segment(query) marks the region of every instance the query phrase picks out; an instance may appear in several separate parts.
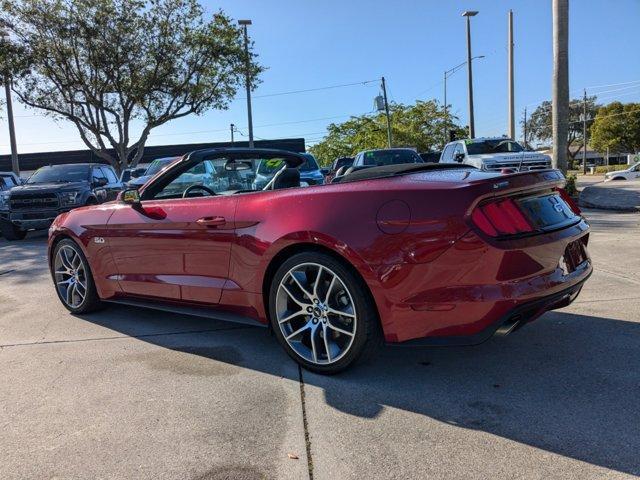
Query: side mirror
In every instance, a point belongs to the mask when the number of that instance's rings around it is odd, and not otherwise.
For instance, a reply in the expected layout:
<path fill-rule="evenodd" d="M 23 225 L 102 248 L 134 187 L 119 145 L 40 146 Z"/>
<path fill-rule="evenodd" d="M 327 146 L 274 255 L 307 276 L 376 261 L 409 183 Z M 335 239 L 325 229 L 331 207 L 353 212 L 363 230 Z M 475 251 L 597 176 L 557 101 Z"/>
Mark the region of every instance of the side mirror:
<path fill-rule="evenodd" d="M 132 205 L 136 205 L 140 203 L 140 197 L 139 193 L 137 189 L 128 189 L 123 191 L 118 194 L 118 201 L 123 203 Z"/>
<path fill-rule="evenodd" d="M 102 187 L 108 184 L 108 180 L 105 178 L 94 178 L 93 181 L 94 186 L 98 187 Z"/>
<path fill-rule="evenodd" d="M 328 173 L 329 175 L 330 169 L 326 167 L 325 167 L 324 167 L 320 169 L 321 172 L 325 177 Z"/>
<path fill-rule="evenodd" d="M 460 163 L 464 160 L 465 156 L 464 153 L 458 153 L 454 155 L 454 160 Z"/>

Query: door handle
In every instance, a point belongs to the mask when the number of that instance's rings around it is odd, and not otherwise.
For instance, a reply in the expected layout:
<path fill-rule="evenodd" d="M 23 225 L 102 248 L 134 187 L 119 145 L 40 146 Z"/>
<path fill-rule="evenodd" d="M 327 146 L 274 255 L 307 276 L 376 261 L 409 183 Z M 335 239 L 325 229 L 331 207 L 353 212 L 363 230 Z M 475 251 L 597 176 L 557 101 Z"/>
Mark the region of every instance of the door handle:
<path fill-rule="evenodd" d="M 212 227 L 225 225 L 227 220 L 223 217 L 219 216 L 215 216 L 213 217 L 203 217 L 197 220 L 196 223 L 202 226 Z"/>

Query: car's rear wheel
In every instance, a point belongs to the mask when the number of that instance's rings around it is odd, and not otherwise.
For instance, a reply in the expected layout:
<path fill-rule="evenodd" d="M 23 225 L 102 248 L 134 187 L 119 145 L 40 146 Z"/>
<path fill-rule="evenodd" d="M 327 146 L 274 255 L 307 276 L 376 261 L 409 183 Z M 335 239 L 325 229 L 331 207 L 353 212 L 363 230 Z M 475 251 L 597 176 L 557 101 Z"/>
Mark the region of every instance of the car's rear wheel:
<path fill-rule="evenodd" d="M 319 373 L 330 374 L 343 370 L 355 362 L 370 356 L 380 344 L 381 337 L 377 313 L 369 294 L 361 279 L 341 262 L 330 255 L 314 252 L 304 252 L 292 256 L 279 267 L 272 281 L 269 296 L 270 321 L 276 336 L 289 355 L 306 369 Z"/>
<path fill-rule="evenodd" d="M 102 305 L 96 290 L 89 264 L 80 247 L 73 241 L 69 239 L 64 239 L 57 244 L 54 251 L 52 266 L 52 272 L 58 296 L 65 307 L 73 313 L 87 313 L 99 309 Z"/>
<path fill-rule="evenodd" d="M 0 223 L 0 231 L 4 237 L 8 240 L 12 241 L 17 240 L 22 240 L 27 236 L 27 231 L 21 229 L 12 223 L 8 221 L 2 220 Z"/>

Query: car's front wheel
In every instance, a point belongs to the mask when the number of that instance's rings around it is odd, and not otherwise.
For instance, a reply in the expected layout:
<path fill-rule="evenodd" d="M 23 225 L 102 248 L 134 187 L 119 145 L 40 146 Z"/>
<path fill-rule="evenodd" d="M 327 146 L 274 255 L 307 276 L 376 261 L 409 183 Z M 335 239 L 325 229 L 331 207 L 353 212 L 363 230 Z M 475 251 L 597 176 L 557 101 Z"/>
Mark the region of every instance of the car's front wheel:
<path fill-rule="evenodd" d="M 87 313 L 99 309 L 102 305 L 96 290 L 89 263 L 79 246 L 73 241 L 69 239 L 63 239 L 55 246 L 52 264 L 52 274 L 59 299 L 68 310 L 76 314 Z"/>
<path fill-rule="evenodd" d="M 272 281 L 269 296 L 270 321 L 276 336 L 289 355 L 306 369 L 319 373 L 330 374 L 343 370 L 359 360 L 369 357 L 381 343 L 381 334 L 376 309 L 363 281 L 350 269 L 340 261 L 329 255 L 317 252 L 304 252 L 292 256 L 279 267 Z"/>

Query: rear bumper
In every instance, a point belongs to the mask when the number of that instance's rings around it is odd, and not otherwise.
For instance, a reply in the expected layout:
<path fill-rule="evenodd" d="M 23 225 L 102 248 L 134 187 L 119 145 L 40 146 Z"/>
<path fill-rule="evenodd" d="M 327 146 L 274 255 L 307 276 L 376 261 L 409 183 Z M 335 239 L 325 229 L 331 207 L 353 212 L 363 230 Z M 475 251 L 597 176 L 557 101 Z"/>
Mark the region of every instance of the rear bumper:
<path fill-rule="evenodd" d="M 589 268 L 586 277 L 576 284 L 557 293 L 546 296 L 533 301 L 526 302 L 510 310 L 497 321 L 478 333 L 466 336 L 432 337 L 420 338 L 398 343 L 390 343 L 387 345 L 412 347 L 425 346 L 464 346 L 477 345 L 486 341 L 493 336 L 504 336 L 518 329 L 548 311 L 568 306 L 577 298 L 584 284 L 593 271 Z"/>
<path fill-rule="evenodd" d="M 589 231 L 586 221 L 555 232 L 490 244 L 471 231 L 458 240 L 447 250 L 431 262 L 418 264 L 383 265 L 375 269 L 375 282 L 370 282 L 387 343 L 402 343 L 415 340 L 424 345 L 480 343 L 497 331 L 506 331 L 518 327 L 512 316 L 524 312 L 529 321 L 547 310 L 560 307 L 568 297 L 572 301 L 592 272 L 592 265 L 586 249 Z M 578 242 L 583 246 L 583 255 L 569 267 L 564 261 Z M 512 325 L 508 326 L 510 317 Z"/>

